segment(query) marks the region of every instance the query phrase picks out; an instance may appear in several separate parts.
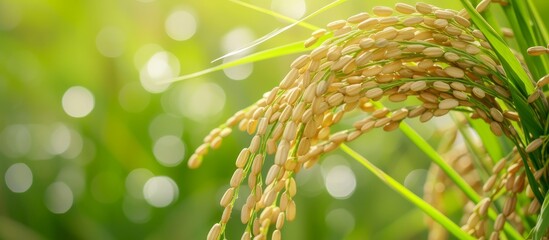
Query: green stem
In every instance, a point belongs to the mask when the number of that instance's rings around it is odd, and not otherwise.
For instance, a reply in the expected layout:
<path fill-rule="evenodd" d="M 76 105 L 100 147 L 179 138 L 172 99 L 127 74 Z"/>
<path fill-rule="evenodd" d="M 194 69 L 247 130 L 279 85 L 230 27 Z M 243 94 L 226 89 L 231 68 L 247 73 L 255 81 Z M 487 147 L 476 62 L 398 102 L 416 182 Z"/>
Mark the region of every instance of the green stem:
<path fill-rule="evenodd" d="M 443 158 L 413 129 L 409 125 L 405 123 L 401 123 L 400 128 L 405 135 L 413 142 L 426 154 L 430 157 L 432 161 L 440 167 L 448 176 L 465 194 L 469 199 L 475 203 L 479 203 L 480 198 L 473 188 L 449 165 L 445 162 Z"/>
<path fill-rule="evenodd" d="M 409 190 L 402 185 L 370 162 L 359 154 L 344 144 L 342 144 L 341 149 L 360 163 L 365 167 L 377 177 L 395 191 L 411 202 L 436 221 L 440 224 L 451 233 L 459 239 L 475 239 L 462 230 L 460 227 L 439 211 Z"/>

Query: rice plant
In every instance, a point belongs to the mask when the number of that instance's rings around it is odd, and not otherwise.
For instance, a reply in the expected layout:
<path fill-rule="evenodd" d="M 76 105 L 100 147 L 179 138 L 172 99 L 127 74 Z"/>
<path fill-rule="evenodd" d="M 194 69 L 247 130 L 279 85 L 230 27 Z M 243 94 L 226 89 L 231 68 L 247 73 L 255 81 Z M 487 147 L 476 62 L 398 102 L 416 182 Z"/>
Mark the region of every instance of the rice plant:
<path fill-rule="evenodd" d="M 437 224 L 430 224 L 430 238 L 443 240 L 449 233 L 460 239 L 541 239 L 547 236 L 548 221 L 545 216 L 549 213 L 545 199 L 549 186 L 546 161 L 549 106 L 544 92 L 548 83 L 547 32 L 532 2 L 515 0 L 501 1 L 484 0 L 475 5 L 467 0 L 462 0 L 463 10 L 445 9 L 419 2 L 414 5 L 398 3 L 393 7 L 377 6 L 370 11 L 357 13 L 345 19 L 332 21 L 299 44 L 291 44 L 262 52 L 189 76 L 182 76 L 180 80 L 243 63 L 280 55 L 302 52 L 289 66 L 288 74 L 258 101 L 238 112 L 208 134 L 188 161 L 189 168 L 199 167 L 209 149 L 217 149 L 234 127 L 251 135 L 250 143 L 235 159 L 235 169 L 228 188 L 219 201 L 224 213 L 207 235 L 207 239 L 225 239 L 225 227 L 232 216 L 240 216 L 240 220 L 246 227 L 241 239 L 280 239 L 284 225 L 296 218 L 297 203 L 293 200 L 298 191 L 295 176 L 321 161 L 323 155 L 339 148 L 431 217 Z M 422 200 L 345 144 L 376 128 L 388 132 L 400 129 L 431 158 L 433 164 Z M 455 121 L 451 131 L 463 134 L 468 146 L 460 149 L 452 145 L 452 136 L 445 150 L 435 150 L 405 122 L 416 117 L 422 122 L 450 114 Z M 448 187 L 454 186 L 464 195 L 462 221 L 454 222 L 443 214 L 444 210 L 437 202 L 444 193 L 436 188 L 441 184 Z M 491 9 L 502 10 L 511 28 L 501 28 Z M 247 199 L 239 214 L 232 213 L 235 202 L 240 197 Z M 349 116 L 361 117 L 341 131 L 341 120 Z M 251 190 L 249 196 L 240 196 L 238 191 L 245 186 Z M 291 25 L 304 24 L 305 18 Z M 505 142 L 511 142 L 513 147 L 506 147 Z"/>

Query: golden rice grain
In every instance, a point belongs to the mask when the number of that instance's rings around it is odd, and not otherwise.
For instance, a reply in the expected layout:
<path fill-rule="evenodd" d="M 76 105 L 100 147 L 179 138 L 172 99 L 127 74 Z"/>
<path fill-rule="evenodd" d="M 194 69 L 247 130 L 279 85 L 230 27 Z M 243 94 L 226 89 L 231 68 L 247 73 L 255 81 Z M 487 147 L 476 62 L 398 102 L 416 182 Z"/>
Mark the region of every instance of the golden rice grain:
<path fill-rule="evenodd" d="M 458 78 L 463 78 L 465 74 L 463 70 L 459 68 L 450 66 L 450 67 L 445 68 L 444 71 L 447 74 L 451 77 Z"/>
<path fill-rule="evenodd" d="M 401 23 L 405 26 L 409 26 L 407 27 L 414 26 L 420 24 L 424 21 L 424 17 L 414 16 L 412 17 L 407 18 Z"/>
<path fill-rule="evenodd" d="M 433 84 L 433 88 L 437 90 L 442 92 L 446 92 L 450 90 L 451 89 L 449 84 L 446 83 L 441 81 L 435 81 Z"/>
<path fill-rule="evenodd" d="M 385 26 L 395 25 L 395 24 L 399 23 L 399 18 L 394 16 L 390 16 L 392 17 L 387 17 L 379 18 L 379 24 Z"/>
<path fill-rule="evenodd" d="M 496 223 L 494 225 L 494 230 L 499 231 L 504 228 L 503 227 L 503 226 L 505 223 L 506 218 L 504 214 L 500 213 L 496 219 Z"/>
<path fill-rule="evenodd" d="M 421 123 L 422 122 L 426 122 L 430 120 L 434 115 L 433 112 L 429 111 L 425 111 L 427 112 L 422 113 L 419 119 Z"/>
<path fill-rule="evenodd" d="M 416 10 L 421 13 L 424 14 L 429 14 L 433 12 L 433 7 L 432 5 L 420 2 L 416 3 Z"/>
<path fill-rule="evenodd" d="M 519 193 L 523 191 L 525 186 L 525 174 L 524 172 L 520 174 L 520 175 L 516 177 L 514 185 L 512 191 L 516 193 Z"/>
<path fill-rule="evenodd" d="M 241 184 L 240 183 L 242 180 L 244 176 L 243 175 L 243 169 L 241 168 L 237 168 L 233 174 L 230 181 L 230 186 L 232 187 L 236 187 Z"/>
<path fill-rule="evenodd" d="M 491 108 L 490 109 L 490 114 L 495 121 L 499 122 L 503 122 L 504 118 L 503 114 L 497 109 L 493 107 Z"/>
<path fill-rule="evenodd" d="M 487 193 L 491 191 L 495 184 L 497 179 L 497 175 L 491 175 L 482 187 L 483 191 Z"/>
<path fill-rule="evenodd" d="M 320 29 L 316 30 L 311 33 L 311 37 L 318 38 L 319 38 L 323 36 L 327 33 L 327 30 L 325 29 Z"/>
<path fill-rule="evenodd" d="M 228 221 L 231 215 L 233 207 L 231 206 L 233 205 L 227 205 L 229 206 L 225 207 L 223 212 L 222 215 L 220 222 L 224 224 L 226 224 Z"/>
<path fill-rule="evenodd" d="M 235 164 L 237 168 L 243 168 L 247 162 L 248 159 L 250 155 L 250 150 L 249 152 L 248 148 L 243 148 L 245 149 L 242 149 L 236 160 Z"/>
<path fill-rule="evenodd" d="M 202 155 L 192 154 L 188 161 L 188 167 L 192 169 L 196 169 L 197 168 L 201 165 L 202 161 Z"/>
<path fill-rule="evenodd" d="M 413 6 L 403 3 L 396 3 L 395 6 L 395 10 L 403 14 L 411 14 L 416 12 L 416 10 Z"/>
<path fill-rule="evenodd" d="M 477 87 L 473 87 L 472 92 L 475 96 L 481 99 L 485 97 L 486 95 L 484 91 L 484 90 L 481 89 Z"/>
<path fill-rule="evenodd" d="M 424 81 L 417 81 L 413 83 L 412 84 L 410 87 L 411 90 L 417 92 L 427 89 L 427 83 Z"/>
<path fill-rule="evenodd" d="M 448 20 L 444 19 L 436 19 L 433 23 L 433 25 L 437 28 L 444 28 L 448 26 Z"/>
<path fill-rule="evenodd" d="M 394 10 L 388 7 L 382 6 L 375 6 L 372 10 L 375 15 L 380 16 L 388 16 L 392 15 L 393 11 Z"/>
<path fill-rule="evenodd" d="M 408 117 L 411 118 L 417 117 L 424 113 L 426 110 L 426 108 L 422 106 L 418 106 L 420 107 L 417 107 L 413 109 L 409 112 Z"/>
<path fill-rule="evenodd" d="M 365 96 L 371 99 L 373 99 L 382 96 L 384 92 L 383 91 L 381 88 L 373 88 L 367 91 L 366 90 Z"/>
<path fill-rule="evenodd" d="M 539 90 L 535 90 L 528 98 L 527 101 L 528 103 L 532 103 L 538 99 L 539 99 L 542 94 L 543 93 Z"/>
<path fill-rule="evenodd" d="M 422 53 L 428 57 L 439 57 L 443 55 L 444 53 L 444 52 L 441 48 L 437 47 L 428 47 L 423 50 Z"/>
<path fill-rule="evenodd" d="M 443 109 L 452 109 L 458 106 L 459 105 L 459 101 L 455 99 L 444 99 L 439 103 L 438 108 Z"/>
<path fill-rule="evenodd" d="M 506 159 L 502 159 L 497 162 L 499 163 L 496 163 L 492 169 L 492 173 L 495 174 L 499 173 L 505 166 L 506 161 L 504 160 Z"/>
<path fill-rule="evenodd" d="M 527 49 L 527 53 L 531 56 L 539 56 L 547 53 L 547 48 L 543 46 L 532 46 L 534 47 L 530 47 Z"/>
<path fill-rule="evenodd" d="M 544 140 L 543 138 L 538 138 L 529 143 L 525 149 L 526 152 L 529 153 L 536 151 L 539 147 L 543 144 Z"/>
<path fill-rule="evenodd" d="M 534 198 L 530 204 L 527 211 L 528 214 L 532 215 L 536 214 L 539 210 L 541 206 L 537 200 L 537 199 Z"/>
<path fill-rule="evenodd" d="M 296 81 L 299 75 L 299 71 L 297 69 L 293 69 L 289 71 L 289 72 L 284 78 L 280 84 L 281 85 L 279 85 L 281 89 L 286 89 L 290 88 L 292 84 Z"/>
<path fill-rule="evenodd" d="M 537 81 L 536 86 L 539 88 L 541 88 L 545 86 L 549 83 L 549 75 L 546 75 L 544 76 Z"/>
<path fill-rule="evenodd" d="M 296 206 L 294 201 L 292 200 L 290 200 L 288 204 L 285 213 L 286 211 L 286 220 L 291 221 L 293 221 L 295 219 L 296 215 Z"/>
<path fill-rule="evenodd" d="M 345 141 L 348 142 L 354 141 L 355 139 L 359 137 L 362 133 L 363 132 L 357 131 L 354 131 L 350 132 L 347 136 L 347 137 Z"/>
<path fill-rule="evenodd" d="M 391 120 L 397 122 L 402 120 L 408 116 L 409 110 L 405 108 L 402 108 L 398 110 L 393 112 L 391 116 Z"/>
<path fill-rule="evenodd" d="M 350 23 L 359 23 L 369 18 L 370 17 L 368 13 L 364 12 L 353 15 L 346 20 Z"/>
<path fill-rule="evenodd" d="M 368 119 L 371 120 L 365 123 L 361 126 L 360 130 L 364 133 L 370 130 L 374 127 L 375 123 L 375 122 L 376 121 Z"/>
<path fill-rule="evenodd" d="M 491 122 L 490 123 L 490 128 L 493 133 L 497 136 L 501 136 L 503 135 L 503 131 L 501 126 L 498 122 L 494 121 L 493 121 Z"/>
<path fill-rule="evenodd" d="M 234 193 L 234 188 L 230 187 L 232 188 L 227 189 L 223 195 L 223 196 L 219 202 L 219 206 L 220 205 L 223 207 L 227 207 L 231 201 L 233 197 Z"/>
<path fill-rule="evenodd" d="M 281 240 L 281 231 L 277 229 L 275 230 L 274 230 L 272 234 L 272 238 L 270 239 L 275 240 Z"/>
<path fill-rule="evenodd" d="M 458 15 L 455 15 L 454 18 L 455 21 L 462 26 L 467 28 L 471 26 L 471 25 L 470 21 L 463 17 Z"/>
<path fill-rule="evenodd" d="M 347 21 L 343 20 L 337 20 L 332 22 L 331 22 L 326 25 L 327 29 L 333 31 L 343 28 L 347 23 Z"/>
<path fill-rule="evenodd" d="M 275 155 L 275 164 L 278 165 L 283 165 L 287 159 L 290 148 L 290 143 L 286 140 L 281 140 L 281 141 L 278 145 L 276 154 Z"/>
<path fill-rule="evenodd" d="M 465 85 L 463 83 L 459 82 L 452 82 L 450 85 L 451 88 L 459 91 L 466 91 L 467 89 Z"/>
<path fill-rule="evenodd" d="M 491 199 L 486 197 L 487 198 L 482 199 L 479 203 L 478 205 L 480 206 L 478 211 L 480 216 L 486 216 L 491 203 Z"/>
<path fill-rule="evenodd" d="M 305 39 L 304 46 L 306 48 L 313 46 L 318 40 L 318 38 L 314 37 L 309 37 L 306 41 Z"/>
<path fill-rule="evenodd" d="M 366 30 L 370 29 L 379 24 L 379 20 L 376 18 L 370 18 L 361 22 L 357 25 L 358 29 L 362 30 Z"/>
<path fill-rule="evenodd" d="M 383 130 L 387 132 L 395 130 L 399 127 L 400 123 L 400 122 L 391 121 L 390 123 L 386 124 L 383 128 Z"/>
<path fill-rule="evenodd" d="M 491 2 L 491 0 L 482 0 L 476 7 L 476 11 L 480 13 L 486 10 Z"/>
<path fill-rule="evenodd" d="M 248 183 L 250 186 L 254 186 L 255 185 L 255 181 L 252 181 L 251 178 L 252 176 L 256 176 L 261 173 L 263 165 L 263 158 L 262 154 L 259 154 L 255 156 L 253 161 L 252 162 L 251 171 L 250 175 L 248 179 Z"/>
<path fill-rule="evenodd" d="M 311 52 L 310 56 L 312 60 L 319 60 L 325 57 L 326 56 L 329 49 L 329 47 L 325 45 L 321 46 L 320 46 L 311 51 Z"/>
<path fill-rule="evenodd" d="M 221 230 L 221 225 L 218 223 L 217 223 L 213 225 L 209 232 L 207 236 L 207 240 L 217 240 L 220 234 Z"/>
<path fill-rule="evenodd" d="M 401 102 L 406 100 L 407 98 L 407 94 L 401 93 L 396 93 L 398 94 L 393 94 L 388 97 L 389 100 L 393 102 Z"/>
<path fill-rule="evenodd" d="M 275 229 L 281 229 L 284 225 L 285 218 L 285 214 L 284 212 L 280 212 L 277 217 L 276 223 L 275 227 L 277 228 Z"/>
<path fill-rule="evenodd" d="M 461 100 L 468 100 L 468 96 L 466 92 L 460 91 L 459 91 L 456 90 L 452 92 L 453 95 L 456 99 Z"/>

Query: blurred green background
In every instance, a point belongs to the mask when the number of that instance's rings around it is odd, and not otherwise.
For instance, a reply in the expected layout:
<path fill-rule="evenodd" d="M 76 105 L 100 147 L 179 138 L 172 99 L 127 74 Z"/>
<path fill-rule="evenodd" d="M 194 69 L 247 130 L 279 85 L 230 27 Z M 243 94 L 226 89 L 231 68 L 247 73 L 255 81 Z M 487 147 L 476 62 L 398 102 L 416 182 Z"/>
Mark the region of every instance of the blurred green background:
<path fill-rule="evenodd" d="M 213 66 L 211 61 L 289 23 L 227 1 L 171 0 L 66 1 L 56 0 L 0 0 L 0 176 L 0 239 L 204 239 L 211 225 L 219 220 L 222 209 L 218 204 L 234 168 L 234 161 L 240 149 L 248 145 L 250 137 L 238 131 L 226 139 L 221 149 L 210 152 L 201 168 L 190 171 L 186 165 L 186 160 L 208 132 L 236 111 L 249 105 L 279 82 L 294 56 L 288 56 L 233 68 L 165 86 L 153 84 L 158 80 L 198 71 Z M 339 150 L 328 156 L 317 166 L 298 175 L 298 216 L 295 222 L 287 224 L 283 232 L 284 239 L 421 239 L 426 237 L 425 221 L 421 213 Z M 421 194 L 429 162 L 400 132 L 383 133 L 379 131 L 360 138 L 352 146 L 415 192 Z M 330 1 L 252 0 L 252 4 L 298 18 L 325 5 Z M 396 1 L 363 1 L 353 0 L 328 11 L 309 21 L 319 26 L 370 9 L 375 5 L 393 6 Z M 256 51 L 308 38 L 310 31 L 296 27 L 248 52 Z M 439 129 L 445 127 L 447 119 L 440 119 L 419 129 L 426 138 L 436 143 Z M 238 210 L 243 201 L 238 201 L 228 232 L 229 239 L 239 239 L 243 229 Z M 424 1 L 450 8 L 460 8 L 456 1 Z M 346 120 L 341 127 L 349 126 L 353 120 Z"/>

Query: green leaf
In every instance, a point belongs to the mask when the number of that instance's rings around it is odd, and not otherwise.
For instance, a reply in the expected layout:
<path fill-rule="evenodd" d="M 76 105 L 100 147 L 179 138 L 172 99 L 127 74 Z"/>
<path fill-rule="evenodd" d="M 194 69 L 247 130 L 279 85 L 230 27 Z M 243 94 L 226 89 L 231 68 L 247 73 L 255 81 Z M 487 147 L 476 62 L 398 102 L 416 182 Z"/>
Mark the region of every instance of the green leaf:
<path fill-rule="evenodd" d="M 447 217 L 431 205 L 419 197 L 381 170 L 374 165 L 365 158 L 344 144 L 342 144 L 340 148 L 350 156 L 354 158 L 383 182 L 402 196 L 420 209 L 434 220 L 440 224 L 451 233 L 459 239 L 475 239 L 462 230 L 458 225 L 453 222 Z"/>
<path fill-rule="evenodd" d="M 292 54 L 302 52 L 309 51 L 314 47 L 319 45 L 331 35 L 326 35 L 318 40 L 316 44 L 308 48 L 304 48 L 304 41 L 295 42 L 281 46 L 268 49 L 225 63 L 193 73 L 185 75 L 163 81 L 159 81 L 158 84 L 167 84 L 194 78 L 217 71 L 240 65 Z M 252 45 L 229 53 L 213 61 L 216 61 L 236 54 L 244 50 L 260 44 L 266 41 L 288 29 L 296 25 L 303 25 L 305 20 L 317 15 L 348 0 L 337 0 L 319 9 L 300 20 L 296 20 L 289 18 L 283 18 L 294 23 L 281 29 L 276 30 L 253 42 Z M 267 10 L 262 10 L 261 8 L 236 0 L 231 0 L 231 1 L 264 13 L 278 17 L 280 14 Z M 317 28 L 309 24 L 304 25 L 317 29 Z"/>
<path fill-rule="evenodd" d="M 469 119 L 469 123 L 473 129 L 477 132 L 482 142 L 482 146 L 490 146 L 485 148 L 488 154 L 493 161 L 497 161 L 503 157 L 504 155 L 501 143 L 498 138 L 498 137 L 494 135 L 487 124 L 481 120 Z"/>
<path fill-rule="evenodd" d="M 251 9 L 256 11 L 270 15 L 275 17 L 292 23 L 296 23 L 298 25 L 313 31 L 314 31 L 320 28 L 318 27 L 313 25 L 302 21 L 297 20 L 267 9 L 251 4 L 238 0 L 228 0 L 230 1 L 240 5 Z"/>
<path fill-rule="evenodd" d="M 248 63 L 257 62 L 259 61 L 273 58 L 287 55 L 301 52 L 310 51 L 310 49 L 304 47 L 304 41 L 297 42 L 269 49 L 246 56 L 242 58 L 238 59 L 225 63 L 197 72 L 181 76 L 171 79 L 164 81 L 159 82 L 159 84 L 166 84 L 175 82 L 194 78 L 210 73 L 232 67 Z M 322 38 L 318 41 L 321 42 Z"/>
<path fill-rule="evenodd" d="M 536 225 L 533 230 L 534 239 L 537 240 L 541 240 L 547 231 L 549 227 L 549 201 L 543 201 L 543 203 L 537 221 Z M 545 199 L 547 199 L 549 195 L 549 193 L 545 194 Z"/>
<path fill-rule="evenodd" d="M 469 199 L 475 203 L 479 203 L 480 198 L 473 188 L 462 178 L 460 174 L 455 171 L 440 155 L 435 149 L 430 146 L 428 142 L 424 139 L 411 127 L 403 121 L 400 125 L 400 130 L 419 148 L 426 154 L 430 157 L 432 161 L 440 167 L 448 176 L 465 194 Z"/>
<path fill-rule="evenodd" d="M 526 135 L 531 132 L 536 137 L 540 136 L 543 132 L 543 128 L 538 117 L 526 101 L 526 96 L 529 96 L 534 90 L 532 81 L 520 63 L 511 51 L 509 47 L 498 34 L 482 17 L 474 8 L 468 0 L 460 0 L 471 17 L 472 21 L 484 35 L 492 47 L 506 72 L 507 78 L 503 79 L 506 83 L 507 87 L 510 92 L 515 105 L 514 107 L 521 117 Z"/>

